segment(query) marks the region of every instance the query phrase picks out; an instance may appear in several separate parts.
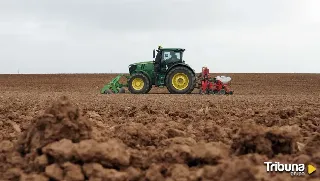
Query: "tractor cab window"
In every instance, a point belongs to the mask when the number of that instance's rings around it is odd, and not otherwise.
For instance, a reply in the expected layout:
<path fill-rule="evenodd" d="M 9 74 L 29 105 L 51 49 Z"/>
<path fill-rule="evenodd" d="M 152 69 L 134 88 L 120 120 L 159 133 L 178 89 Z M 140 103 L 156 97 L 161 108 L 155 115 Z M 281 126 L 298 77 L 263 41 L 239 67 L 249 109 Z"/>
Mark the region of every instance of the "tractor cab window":
<path fill-rule="evenodd" d="M 180 52 L 168 51 L 164 51 L 163 54 L 163 61 L 172 60 L 170 59 L 175 59 L 176 61 L 179 60 L 177 61 L 181 60 Z"/>

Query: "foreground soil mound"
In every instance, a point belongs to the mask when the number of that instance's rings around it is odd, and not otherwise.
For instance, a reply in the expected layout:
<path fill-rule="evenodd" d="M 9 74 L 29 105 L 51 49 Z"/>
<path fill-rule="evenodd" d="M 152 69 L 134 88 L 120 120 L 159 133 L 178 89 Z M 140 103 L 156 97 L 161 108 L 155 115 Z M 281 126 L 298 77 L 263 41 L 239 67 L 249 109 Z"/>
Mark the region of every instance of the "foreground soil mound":
<path fill-rule="evenodd" d="M 91 127 L 87 121 L 81 117 L 79 108 L 72 105 L 66 97 L 62 97 L 60 100 L 52 104 L 52 106 L 46 110 L 44 114 L 37 119 L 34 124 L 29 127 L 23 134 L 20 138 L 17 144 L 19 145 L 18 151 L 23 155 L 37 151 L 40 151 L 40 149 L 50 143 L 64 138 L 72 140 L 74 142 L 78 142 L 81 140 L 90 138 L 91 131 Z"/>
<path fill-rule="evenodd" d="M 11 150 L 15 152 L 8 154 L 9 158 L 7 160 L 10 165 L 15 168 L 8 169 L 6 178 L 10 180 L 47 180 L 51 179 L 58 180 L 83 180 L 86 178 L 92 179 L 97 177 L 101 179 L 107 179 L 114 174 L 122 180 L 126 180 L 129 176 L 124 173 L 117 173 L 118 171 L 112 168 L 118 169 L 122 166 L 128 166 L 130 159 L 128 151 L 126 151 L 126 147 L 121 141 L 112 139 L 107 142 L 98 143 L 97 141 L 91 139 L 91 124 L 81 116 L 81 113 L 78 107 L 72 105 L 66 97 L 62 97 L 59 101 L 53 103 L 51 107 L 45 111 L 43 115 L 36 119 L 32 125 L 22 134 L 14 147 L 11 142 L 1 144 L 7 151 Z M 108 169 L 102 167 L 105 165 Z"/>

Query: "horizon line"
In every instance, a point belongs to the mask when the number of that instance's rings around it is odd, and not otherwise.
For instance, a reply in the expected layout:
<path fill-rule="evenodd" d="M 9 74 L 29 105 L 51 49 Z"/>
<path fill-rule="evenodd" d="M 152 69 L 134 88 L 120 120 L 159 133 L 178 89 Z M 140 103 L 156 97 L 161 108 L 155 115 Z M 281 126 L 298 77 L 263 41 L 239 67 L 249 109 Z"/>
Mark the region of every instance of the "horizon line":
<path fill-rule="evenodd" d="M 320 74 L 320 72 L 214 72 L 209 74 L 218 74 L 222 73 L 227 74 Z M 84 73 L 0 73 L 0 75 L 64 75 L 81 74 L 130 74 L 128 73 L 120 73 L 122 72 L 116 73 L 88 73 L 82 72 Z M 202 73 L 200 72 L 195 72 L 198 73 Z"/>

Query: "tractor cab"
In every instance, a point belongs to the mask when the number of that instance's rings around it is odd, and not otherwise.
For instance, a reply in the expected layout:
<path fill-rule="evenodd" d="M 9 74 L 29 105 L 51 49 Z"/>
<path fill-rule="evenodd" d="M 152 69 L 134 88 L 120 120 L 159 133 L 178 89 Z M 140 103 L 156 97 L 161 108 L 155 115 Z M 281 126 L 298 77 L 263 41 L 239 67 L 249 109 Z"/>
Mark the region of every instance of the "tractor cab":
<path fill-rule="evenodd" d="M 185 50 L 186 49 L 178 48 L 162 48 L 160 45 L 157 50 L 153 50 L 153 55 L 155 68 L 155 72 L 164 72 L 174 65 L 180 63 L 184 63 L 183 58 L 183 54 Z M 156 53 L 157 51 L 157 55 Z"/>

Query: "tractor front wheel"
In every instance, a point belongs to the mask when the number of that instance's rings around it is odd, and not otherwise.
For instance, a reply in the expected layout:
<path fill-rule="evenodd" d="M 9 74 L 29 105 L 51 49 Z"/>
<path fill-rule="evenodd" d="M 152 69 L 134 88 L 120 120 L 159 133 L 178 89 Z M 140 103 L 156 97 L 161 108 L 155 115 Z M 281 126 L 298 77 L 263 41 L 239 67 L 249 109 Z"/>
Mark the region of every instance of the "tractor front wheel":
<path fill-rule="evenodd" d="M 186 67 L 180 66 L 175 68 L 174 68 L 168 72 L 167 76 L 166 77 L 166 86 L 169 92 L 175 94 L 188 94 L 192 92 L 194 90 L 196 82 L 196 78 L 192 71 Z"/>
<path fill-rule="evenodd" d="M 136 74 L 135 74 L 129 79 L 128 84 L 128 90 L 133 94 L 145 94 L 149 92 L 150 90 L 150 82 L 148 78 L 144 74 L 138 73 Z"/>

